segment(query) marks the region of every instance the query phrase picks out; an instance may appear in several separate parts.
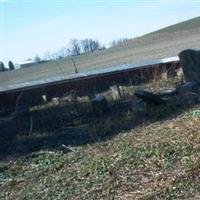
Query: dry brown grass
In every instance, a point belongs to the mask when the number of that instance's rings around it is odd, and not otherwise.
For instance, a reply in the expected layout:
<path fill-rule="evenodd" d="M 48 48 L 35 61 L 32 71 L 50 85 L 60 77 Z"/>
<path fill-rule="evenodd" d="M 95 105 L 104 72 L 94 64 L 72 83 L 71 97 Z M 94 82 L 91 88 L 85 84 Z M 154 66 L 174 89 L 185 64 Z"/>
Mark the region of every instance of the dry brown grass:
<path fill-rule="evenodd" d="M 44 109 L 45 113 L 42 117 L 47 127 L 40 127 L 45 133 L 41 134 L 40 129 L 36 129 L 31 136 L 24 136 L 25 142 L 32 140 L 37 144 L 41 144 L 36 140 L 37 136 L 40 140 L 50 141 L 52 136 L 58 135 L 52 138 L 56 140 L 59 135 L 60 127 L 52 123 L 62 124 L 63 135 L 82 133 L 82 143 L 69 143 L 68 138 L 61 138 L 60 142 L 53 146 L 47 146 L 39 149 L 26 151 L 24 155 L 16 156 L 14 153 L 6 158 L 8 162 L 4 159 L 0 165 L 0 198 L 3 199 L 200 199 L 200 186 L 199 182 L 200 174 L 200 114 L 199 105 L 183 110 L 180 108 L 175 109 L 169 105 L 152 108 L 149 112 L 149 116 L 144 119 L 136 119 L 129 106 L 119 106 L 118 104 L 116 111 L 109 115 L 102 118 L 96 118 L 86 115 L 72 120 L 73 123 L 69 126 L 65 121 L 67 116 L 64 112 L 60 117 L 62 108 L 51 112 Z M 168 81 L 161 81 L 141 86 L 156 91 L 162 89 L 172 87 L 179 81 L 176 78 Z M 14 143 L 5 140 L 9 149 Z M 37 116 L 42 113 L 38 111 L 33 111 Z M 18 140 L 22 140 L 22 136 L 19 136 Z M 62 123 L 58 120 L 62 118 Z M 52 119 L 58 119 L 56 122 Z M 62 144 L 66 144 L 64 148 Z"/>

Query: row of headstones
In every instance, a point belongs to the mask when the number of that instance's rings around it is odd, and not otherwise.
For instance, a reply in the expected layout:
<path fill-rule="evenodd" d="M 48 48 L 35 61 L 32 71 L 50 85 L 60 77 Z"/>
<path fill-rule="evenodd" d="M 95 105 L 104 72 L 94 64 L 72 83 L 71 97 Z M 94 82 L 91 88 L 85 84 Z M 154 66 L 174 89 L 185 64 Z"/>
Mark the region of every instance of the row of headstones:
<path fill-rule="evenodd" d="M 158 105 L 164 103 L 172 97 L 173 100 L 174 95 L 176 95 L 178 102 L 175 102 L 181 106 L 185 106 L 195 104 L 199 102 L 200 102 L 200 85 L 199 87 L 200 81 L 200 52 L 195 50 L 189 49 L 186 50 L 182 51 L 179 55 L 180 60 L 180 64 L 181 64 L 184 76 L 186 82 L 175 89 L 171 91 L 163 91 L 162 93 L 156 94 L 151 93 L 146 91 L 137 91 L 135 94 L 136 97 L 133 102 L 133 110 L 138 111 L 139 113 L 144 111 L 145 109 L 146 111 L 147 104 L 156 105 Z M 109 111 L 109 106 L 107 101 L 105 97 L 103 96 L 96 96 L 92 101 L 92 106 L 94 113 L 100 115 Z M 118 87 L 116 86 L 115 86 L 111 88 L 113 93 L 117 95 L 115 96 L 120 96 L 120 92 Z"/>
<path fill-rule="evenodd" d="M 182 68 L 185 81 L 185 83 L 178 85 L 175 89 L 171 90 L 163 91 L 159 93 L 155 94 L 150 92 L 144 91 L 136 91 L 135 94 L 136 97 L 133 102 L 133 111 L 138 115 L 144 115 L 147 111 L 147 110 L 148 105 L 159 105 L 165 103 L 171 103 L 175 106 L 179 106 L 184 107 L 190 106 L 196 104 L 200 102 L 200 52 L 195 50 L 189 49 L 182 51 L 179 55 L 180 63 Z"/>

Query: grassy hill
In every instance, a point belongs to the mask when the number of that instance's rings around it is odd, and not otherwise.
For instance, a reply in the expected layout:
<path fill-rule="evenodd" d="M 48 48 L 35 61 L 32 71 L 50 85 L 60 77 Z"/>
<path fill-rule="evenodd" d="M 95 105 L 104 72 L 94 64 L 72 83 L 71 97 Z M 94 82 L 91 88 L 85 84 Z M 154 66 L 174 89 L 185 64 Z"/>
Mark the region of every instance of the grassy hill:
<path fill-rule="evenodd" d="M 71 106 L 67 103 L 56 106 L 51 105 L 38 107 L 32 110 L 31 114 L 33 121 L 33 130 L 29 134 L 26 126 L 29 122 L 27 118 L 21 118 L 13 122 L 9 122 L 9 127 L 0 123 L 1 132 L 0 137 L 0 199 L 55 199 L 106 199 L 141 199 L 145 200 L 164 199 L 191 199 L 195 200 L 200 198 L 200 161 L 199 157 L 200 147 L 200 112 L 199 105 L 189 108 L 179 108 L 172 106 L 174 104 L 150 108 L 148 117 L 135 117 L 134 113 L 130 110 L 132 102 L 126 100 L 125 104 L 119 103 L 114 105 L 112 113 L 102 118 L 96 118 L 90 113 L 85 112 L 78 117 L 70 117 L 72 114 Z M 168 88 L 173 87 L 181 80 L 177 79 L 172 79 L 167 81 L 159 81 L 140 86 L 149 90 L 156 91 Z M 84 110 L 88 110 L 87 105 Z"/>
<path fill-rule="evenodd" d="M 90 54 L 86 54 L 74 57 L 75 62 L 77 66 L 79 72 L 82 72 L 94 69 L 102 68 L 128 63 L 140 63 L 146 60 L 158 59 L 166 57 L 175 56 L 181 51 L 186 48 L 200 48 L 200 17 L 199 17 L 165 28 L 150 34 L 145 35 L 141 37 L 131 40 L 124 44 L 119 46 L 107 49 L 103 51 Z M 72 61 L 68 58 L 65 58 L 58 61 L 52 61 L 42 64 L 25 69 L 23 69 L 2 73 L 0 73 L 0 85 L 6 85 L 28 81 L 42 79 L 57 75 L 74 73 L 74 69 Z"/>
<path fill-rule="evenodd" d="M 157 33 L 172 32 L 181 31 L 185 31 L 197 28 L 200 26 L 200 17 L 197 17 L 192 19 L 176 24 L 173 25 L 159 30 L 152 33 L 153 34 Z"/>

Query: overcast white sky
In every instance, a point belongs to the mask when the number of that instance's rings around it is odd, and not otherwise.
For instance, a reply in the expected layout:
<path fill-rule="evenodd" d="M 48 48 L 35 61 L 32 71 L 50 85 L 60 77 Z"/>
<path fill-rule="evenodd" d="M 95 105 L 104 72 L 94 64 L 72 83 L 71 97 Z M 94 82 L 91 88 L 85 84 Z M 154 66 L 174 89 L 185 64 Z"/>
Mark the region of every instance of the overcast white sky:
<path fill-rule="evenodd" d="M 36 54 L 42 57 L 48 52 L 53 52 L 67 45 L 71 38 L 83 39 L 86 38 L 91 38 L 99 40 L 102 44 L 109 44 L 112 40 L 124 37 L 133 38 L 175 23 L 199 16 L 200 10 L 200 1 L 183 1 L 179 0 L 175 1 L 155 1 L 147 0 L 139 1 L 129 0 L 125 1 L 115 0 L 99 1 L 101 0 L 78 0 L 72 1 L 68 0 L 56 1 L 50 1 L 26 0 L 22 1 L 10 0 L 1 0 L 1 39 L 0 44 L 1 50 L 0 55 L 0 59 L 6 64 L 10 59 L 15 63 L 25 60 L 28 58 L 34 58 Z"/>

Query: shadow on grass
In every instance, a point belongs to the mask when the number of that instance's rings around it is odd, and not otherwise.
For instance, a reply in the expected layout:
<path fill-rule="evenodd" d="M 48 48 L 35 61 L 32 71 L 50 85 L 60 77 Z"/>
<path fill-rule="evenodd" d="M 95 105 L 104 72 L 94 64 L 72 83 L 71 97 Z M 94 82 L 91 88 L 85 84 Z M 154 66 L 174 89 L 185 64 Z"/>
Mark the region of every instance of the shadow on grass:
<path fill-rule="evenodd" d="M 10 158 L 16 158 L 19 156 L 23 156 L 41 150 L 48 150 L 59 149 L 62 144 L 73 146 L 89 144 L 110 139 L 123 131 L 128 131 L 146 123 L 150 123 L 176 117 L 178 115 L 184 110 L 180 108 L 174 108 L 170 105 L 155 107 L 150 108 L 148 116 L 136 118 L 131 110 L 131 101 L 122 101 L 124 102 L 119 102 L 112 105 L 112 110 L 109 114 L 102 117 L 96 117 L 92 114 L 90 106 L 88 104 L 82 105 L 77 105 L 76 109 L 71 105 L 66 105 L 53 106 L 49 108 L 31 111 L 30 115 L 22 116 L 19 117 L 14 120 L 8 122 L 0 123 L 0 160 L 6 160 Z M 33 125 L 31 132 L 29 134 L 30 128 L 30 116 L 33 121 L 32 125 Z"/>

